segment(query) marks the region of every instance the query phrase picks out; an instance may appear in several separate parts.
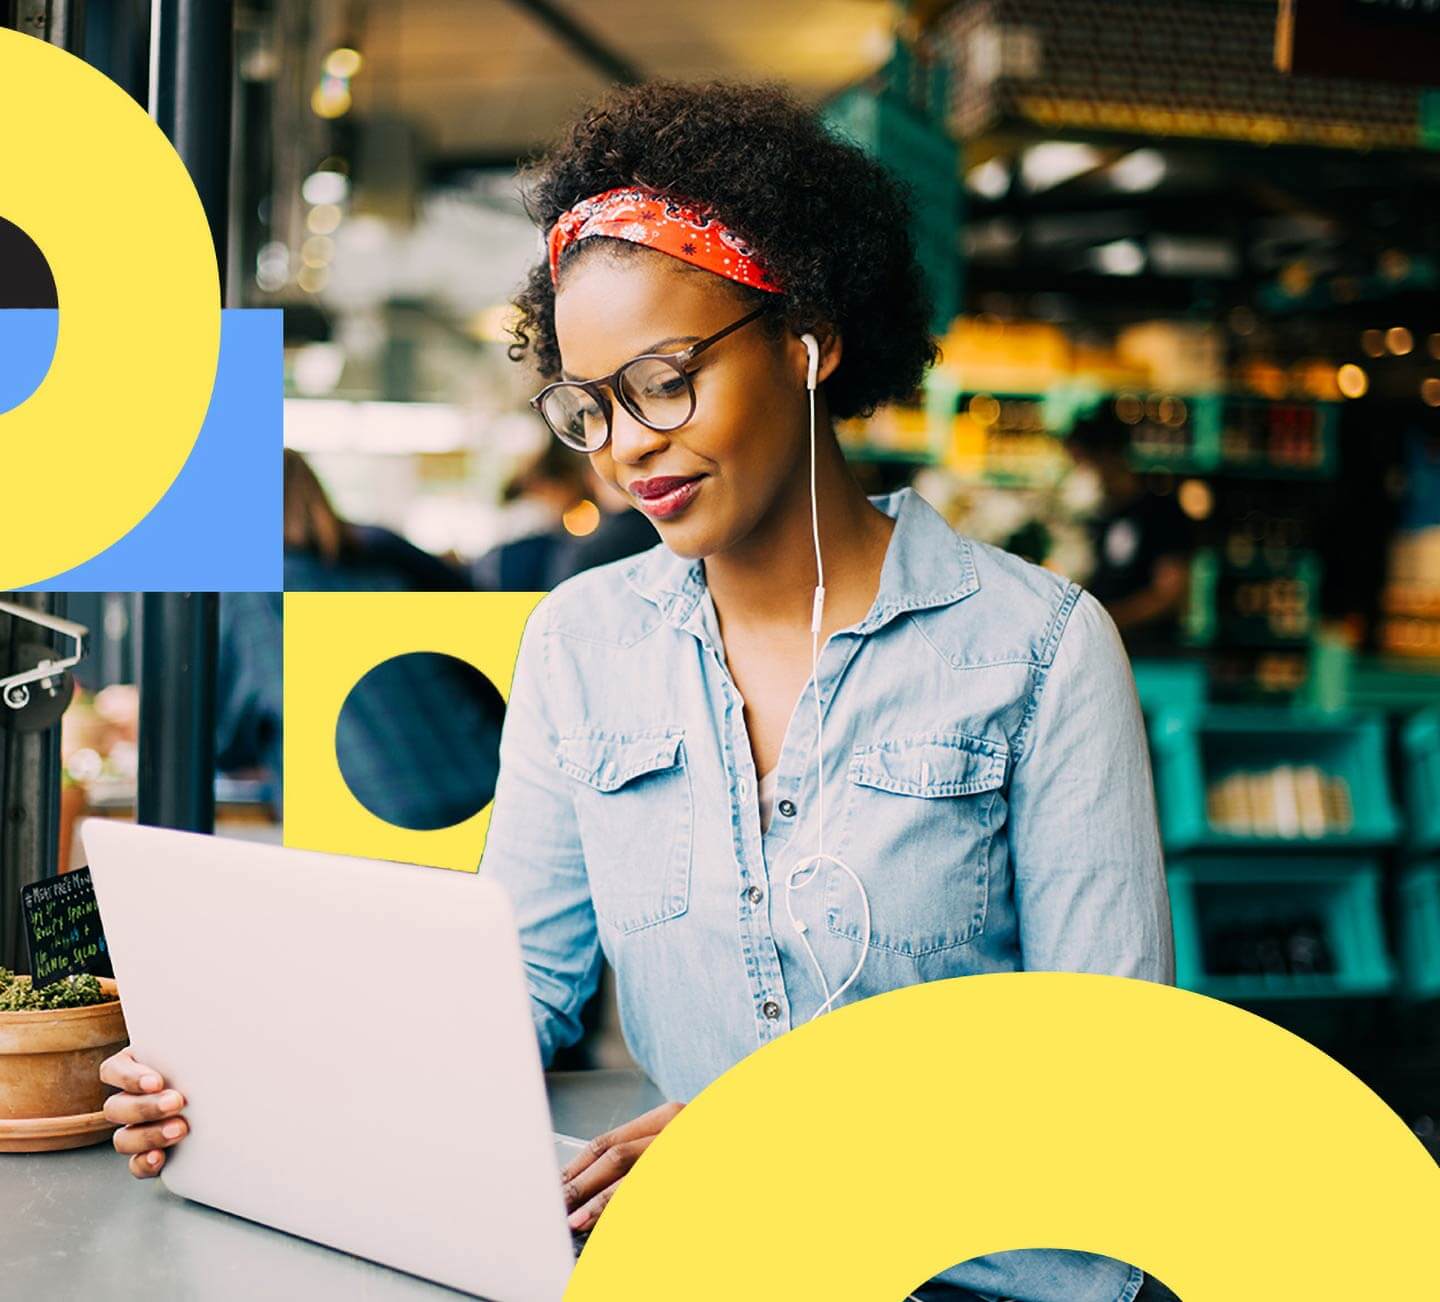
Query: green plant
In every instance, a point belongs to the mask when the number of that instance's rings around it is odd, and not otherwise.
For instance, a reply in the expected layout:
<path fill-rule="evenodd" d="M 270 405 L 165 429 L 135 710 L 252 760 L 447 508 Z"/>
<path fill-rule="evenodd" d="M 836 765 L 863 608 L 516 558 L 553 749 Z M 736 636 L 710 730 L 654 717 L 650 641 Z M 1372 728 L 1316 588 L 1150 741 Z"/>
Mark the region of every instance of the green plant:
<path fill-rule="evenodd" d="M 104 993 L 97 978 L 90 974 L 68 976 L 38 991 L 33 988 L 30 976 L 17 974 L 0 965 L 0 1012 L 44 1010 L 91 1005 L 112 1000 L 116 996 Z"/>

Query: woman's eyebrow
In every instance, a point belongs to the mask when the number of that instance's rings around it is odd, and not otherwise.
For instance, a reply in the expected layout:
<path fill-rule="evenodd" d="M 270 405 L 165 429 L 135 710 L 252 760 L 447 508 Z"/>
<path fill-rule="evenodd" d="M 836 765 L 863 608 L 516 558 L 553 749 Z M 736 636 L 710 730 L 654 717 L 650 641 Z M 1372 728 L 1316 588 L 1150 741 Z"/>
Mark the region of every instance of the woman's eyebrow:
<path fill-rule="evenodd" d="M 632 356 L 638 356 L 659 351 L 669 345 L 677 343 L 685 343 L 697 341 L 700 337 L 693 335 L 671 336 L 658 340 L 642 349 Z M 575 380 L 580 378 L 562 368 L 561 375 L 564 380 Z"/>

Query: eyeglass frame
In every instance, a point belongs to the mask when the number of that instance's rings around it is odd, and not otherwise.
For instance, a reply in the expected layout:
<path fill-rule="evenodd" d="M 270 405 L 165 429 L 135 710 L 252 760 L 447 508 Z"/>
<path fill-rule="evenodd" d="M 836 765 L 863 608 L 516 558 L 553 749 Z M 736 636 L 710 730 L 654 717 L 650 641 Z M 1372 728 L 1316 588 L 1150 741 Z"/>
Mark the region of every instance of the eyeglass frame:
<path fill-rule="evenodd" d="M 673 353 L 643 353 L 630 358 L 608 375 L 589 380 L 557 380 L 546 385 L 528 401 L 550 430 L 568 449 L 589 454 L 600 451 L 610 443 L 613 432 L 613 413 L 611 402 L 602 389 L 609 389 L 623 408 L 645 427 L 660 432 L 672 432 L 688 423 L 694 416 L 698 401 L 692 378 L 684 368 L 696 357 L 729 334 L 779 306 L 778 296 L 773 296 L 743 317 L 711 335 Z M 656 425 L 649 421 L 628 401 L 618 380 L 622 372 L 635 363 L 653 359 L 668 363 L 684 380 L 690 401 L 689 410 L 684 418 L 672 425 Z M 562 436 L 544 413 L 543 404 L 549 393 L 561 387 L 580 388 L 591 396 L 606 416 L 606 436 L 596 447 L 578 447 Z"/>

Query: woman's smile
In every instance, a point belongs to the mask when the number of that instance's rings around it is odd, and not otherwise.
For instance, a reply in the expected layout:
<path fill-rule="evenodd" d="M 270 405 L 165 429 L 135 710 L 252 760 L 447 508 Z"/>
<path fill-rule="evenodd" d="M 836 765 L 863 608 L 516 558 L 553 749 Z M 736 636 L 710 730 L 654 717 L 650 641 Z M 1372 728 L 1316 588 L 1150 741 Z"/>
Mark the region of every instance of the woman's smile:
<path fill-rule="evenodd" d="M 668 476 L 632 480 L 628 490 L 636 500 L 641 509 L 653 518 L 662 519 L 670 518 L 687 507 L 699 492 L 704 475 L 686 477 Z"/>

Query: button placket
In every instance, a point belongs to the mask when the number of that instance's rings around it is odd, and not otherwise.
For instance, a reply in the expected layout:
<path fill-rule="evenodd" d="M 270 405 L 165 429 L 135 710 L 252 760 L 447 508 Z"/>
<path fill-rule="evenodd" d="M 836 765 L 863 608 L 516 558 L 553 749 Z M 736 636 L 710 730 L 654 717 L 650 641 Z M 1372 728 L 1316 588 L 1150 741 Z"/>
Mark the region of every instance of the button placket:
<path fill-rule="evenodd" d="M 779 960 L 767 910 L 759 907 L 764 901 L 765 891 L 756 881 L 763 878 L 763 851 L 756 869 L 749 862 L 750 838 L 748 832 L 741 840 L 743 848 L 737 851 L 742 903 L 741 926 L 754 967 L 747 962 L 753 997 L 760 997 L 781 983 Z M 725 698 L 723 724 L 728 740 L 730 762 L 738 767 L 742 755 L 749 756 L 750 744 L 743 720 L 743 700 L 718 647 L 707 639 L 702 639 L 710 652 Z M 751 785 L 746 774 L 736 773 L 734 783 L 743 828 L 754 818 L 758 827 L 758 807 L 750 802 Z M 779 1001 L 765 997 L 761 1005 L 763 1036 L 773 1034 L 772 1025 L 781 1018 L 783 1011 Z"/>

